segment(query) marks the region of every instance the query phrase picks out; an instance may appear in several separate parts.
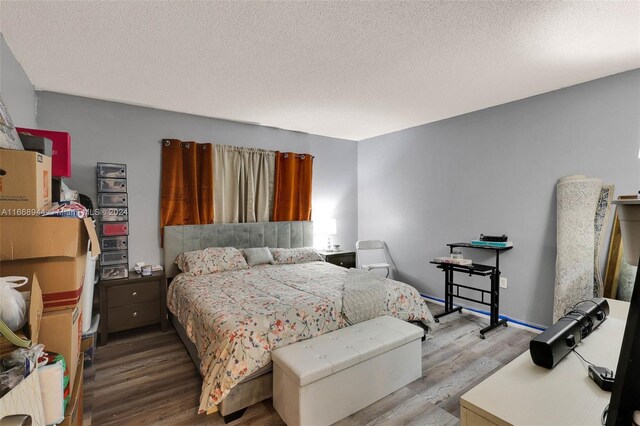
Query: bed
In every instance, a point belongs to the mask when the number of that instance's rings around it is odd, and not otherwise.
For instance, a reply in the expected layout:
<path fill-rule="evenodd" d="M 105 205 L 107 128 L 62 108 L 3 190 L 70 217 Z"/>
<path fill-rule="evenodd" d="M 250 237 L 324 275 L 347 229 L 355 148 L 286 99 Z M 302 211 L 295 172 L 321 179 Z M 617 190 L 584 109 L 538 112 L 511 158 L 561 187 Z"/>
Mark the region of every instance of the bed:
<path fill-rule="evenodd" d="M 168 292 L 168 304 L 173 323 L 203 377 L 203 385 L 199 413 L 220 411 L 226 421 L 241 415 L 243 408 L 272 396 L 271 351 L 280 347 L 348 326 L 342 311 L 343 292 L 350 273 L 346 269 L 321 261 L 312 261 L 300 263 L 255 266 L 248 269 L 234 270 L 194 276 L 180 273 L 173 262 L 179 254 L 208 247 L 234 247 L 238 248 L 261 247 L 295 248 L 312 246 L 312 222 L 276 222 L 268 223 L 179 226 L 165 227 L 165 266 L 168 277 L 174 277 Z M 433 319 L 425 303 L 414 288 L 396 281 L 384 279 L 385 313 L 407 321 L 418 322 L 426 329 Z"/>

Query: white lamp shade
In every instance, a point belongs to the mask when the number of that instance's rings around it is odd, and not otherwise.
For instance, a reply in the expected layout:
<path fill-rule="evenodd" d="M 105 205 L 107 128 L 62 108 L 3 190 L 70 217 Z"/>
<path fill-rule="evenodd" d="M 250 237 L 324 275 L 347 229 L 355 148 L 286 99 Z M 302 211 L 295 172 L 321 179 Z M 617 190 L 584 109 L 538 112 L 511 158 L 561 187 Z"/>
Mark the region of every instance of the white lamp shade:
<path fill-rule="evenodd" d="M 326 219 L 322 219 L 314 222 L 314 233 L 326 235 L 333 235 L 337 233 L 337 223 L 335 218 L 328 218 Z"/>

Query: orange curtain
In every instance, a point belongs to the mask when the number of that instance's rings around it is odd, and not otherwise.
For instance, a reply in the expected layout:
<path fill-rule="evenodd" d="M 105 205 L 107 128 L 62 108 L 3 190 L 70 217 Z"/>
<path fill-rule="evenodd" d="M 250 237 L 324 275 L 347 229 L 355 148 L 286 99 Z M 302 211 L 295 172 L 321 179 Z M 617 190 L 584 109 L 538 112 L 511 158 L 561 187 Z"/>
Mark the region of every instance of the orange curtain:
<path fill-rule="evenodd" d="M 206 224 L 213 223 L 213 169 L 212 144 L 198 144 L 192 141 L 186 142 L 166 138 L 163 142 L 162 153 L 161 219 L 161 229 L 168 225 Z"/>
<path fill-rule="evenodd" d="M 307 221 L 311 219 L 312 176 L 313 160 L 313 156 L 306 154 L 286 153 L 276 152 L 275 173 L 273 221 Z"/>

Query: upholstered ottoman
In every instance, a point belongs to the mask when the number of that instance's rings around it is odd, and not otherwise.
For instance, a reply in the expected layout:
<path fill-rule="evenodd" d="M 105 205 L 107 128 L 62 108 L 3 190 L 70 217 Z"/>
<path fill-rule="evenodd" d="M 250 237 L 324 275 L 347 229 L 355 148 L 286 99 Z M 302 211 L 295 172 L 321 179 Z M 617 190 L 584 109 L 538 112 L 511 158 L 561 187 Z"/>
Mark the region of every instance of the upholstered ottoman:
<path fill-rule="evenodd" d="M 421 328 L 390 316 L 383 316 L 275 350 L 272 354 L 273 364 L 273 405 L 288 426 L 307 425 L 317 426 L 331 424 L 365 407 L 421 377 L 421 338 L 424 332 Z"/>

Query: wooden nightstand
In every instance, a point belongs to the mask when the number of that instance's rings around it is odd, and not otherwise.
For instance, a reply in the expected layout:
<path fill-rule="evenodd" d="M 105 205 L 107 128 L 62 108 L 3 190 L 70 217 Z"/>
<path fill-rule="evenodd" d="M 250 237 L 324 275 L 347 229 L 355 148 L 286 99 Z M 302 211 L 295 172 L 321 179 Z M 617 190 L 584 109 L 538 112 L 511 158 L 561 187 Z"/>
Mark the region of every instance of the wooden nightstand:
<path fill-rule="evenodd" d="M 119 280 L 99 281 L 100 303 L 100 345 L 105 345 L 108 340 L 108 333 L 127 330 L 160 322 L 162 331 L 167 331 L 168 321 L 166 301 L 167 286 L 166 277 L 162 271 L 155 272 L 150 276 L 143 276 L 132 271 L 128 278 Z"/>
<path fill-rule="evenodd" d="M 331 252 L 327 251 L 319 251 L 320 255 L 328 262 L 346 268 L 356 268 L 356 251 L 335 251 Z"/>

